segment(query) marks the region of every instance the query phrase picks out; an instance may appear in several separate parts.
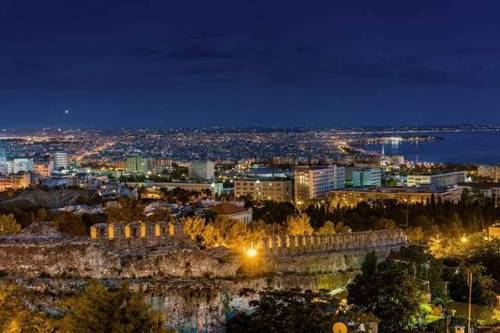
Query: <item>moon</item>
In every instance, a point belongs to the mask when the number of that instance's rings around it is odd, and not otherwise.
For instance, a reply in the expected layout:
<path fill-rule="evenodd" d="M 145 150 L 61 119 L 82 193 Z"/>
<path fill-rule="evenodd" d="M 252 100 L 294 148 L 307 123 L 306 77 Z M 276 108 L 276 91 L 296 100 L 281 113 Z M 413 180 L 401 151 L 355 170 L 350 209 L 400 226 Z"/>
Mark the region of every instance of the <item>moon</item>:
<path fill-rule="evenodd" d="M 67 116 L 70 112 L 70 110 L 64 110 L 64 112 Z"/>

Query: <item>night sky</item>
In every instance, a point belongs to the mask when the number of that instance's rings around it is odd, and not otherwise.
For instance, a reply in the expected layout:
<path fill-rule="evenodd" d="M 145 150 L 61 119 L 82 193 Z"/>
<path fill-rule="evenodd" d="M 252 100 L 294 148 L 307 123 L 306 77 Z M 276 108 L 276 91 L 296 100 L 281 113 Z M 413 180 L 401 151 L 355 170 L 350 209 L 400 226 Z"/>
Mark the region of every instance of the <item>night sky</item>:
<path fill-rule="evenodd" d="M 413 124 L 500 123 L 500 0 L 344 1 L 221 1 L 120 0 L 78 1 L 2 0 L 0 10 L 0 127 L 198 127 L 221 126 L 349 126 Z"/>

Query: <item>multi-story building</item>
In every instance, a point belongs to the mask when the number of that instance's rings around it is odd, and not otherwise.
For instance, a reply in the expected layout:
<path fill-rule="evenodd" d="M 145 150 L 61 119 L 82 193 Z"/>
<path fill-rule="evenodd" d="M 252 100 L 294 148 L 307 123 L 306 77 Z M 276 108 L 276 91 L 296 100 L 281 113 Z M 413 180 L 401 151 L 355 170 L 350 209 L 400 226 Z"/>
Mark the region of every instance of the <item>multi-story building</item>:
<path fill-rule="evenodd" d="M 467 186 L 462 186 L 467 189 L 472 193 L 478 193 L 485 197 L 486 198 L 493 199 L 496 206 L 500 206 L 500 184 L 498 183 L 468 183 Z"/>
<path fill-rule="evenodd" d="M 215 167 L 214 166 L 214 162 L 210 161 L 193 161 L 193 162 L 189 164 L 188 171 L 189 178 L 194 179 L 209 180 L 214 178 Z"/>
<path fill-rule="evenodd" d="M 477 175 L 480 177 L 487 178 L 491 179 L 494 182 L 500 182 L 500 165 L 479 165 Z"/>
<path fill-rule="evenodd" d="M 54 169 L 54 163 L 53 159 L 48 161 L 36 162 L 34 168 L 34 172 L 38 175 L 42 176 L 43 177 L 48 177 L 53 173 Z"/>
<path fill-rule="evenodd" d="M 23 174 L 6 176 L 0 177 L 0 191 L 14 190 L 29 187 L 31 184 L 31 176 L 28 172 Z"/>
<path fill-rule="evenodd" d="M 68 169 L 69 162 L 68 161 L 68 157 L 67 153 L 58 151 L 52 154 L 52 158 L 54 166 L 54 170 L 64 170 Z"/>
<path fill-rule="evenodd" d="M 15 159 L 7 162 L 8 168 L 8 173 L 12 174 L 16 174 L 20 172 L 30 172 L 34 171 L 34 163 L 33 159 L 23 158 L 17 158 Z"/>
<path fill-rule="evenodd" d="M 246 196 L 250 196 L 252 199 L 261 201 L 264 200 L 269 200 L 279 202 L 292 202 L 292 193 L 293 189 L 291 180 L 287 179 L 280 180 L 252 179 L 254 180 L 248 179 L 244 180 L 234 180 L 234 192 L 236 197 Z"/>
<path fill-rule="evenodd" d="M 127 172 L 132 173 L 144 174 L 150 171 L 151 171 L 152 167 L 151 168 L 152 163 L 150 158 L 146 158 L 139 156 L 135 156 L 129 157 L 127 160 Z"/>
<path fill-rule="evenodd" d="M 345 187 L 345 168 L 335 165 L 330 165 L 326 166 L 318 166 L 312 167 L 306 166 L 294 167 L 294 200 L 298 205 L 308 200 L 326 197 L 330 191 L 343 188 Z"/>
<path fill-rule="evenodd" d="M 417 204 L 427 204 L 431 202 L 449 202 L 458 203 L 461 199 L 462 191 L 461 187 L 444 188 L 438 189 L 430 187 L 383 187 L 375 188 L 372 187 L 368 188 L 358 188 L 344 189 L 331 192 L 331 198 L 333 206 L 348 207 L 354 207 L 361 202 L 370 202 L 382 200 L 394 200 L 400 203 Z"/>
<path fill-rule="evenodd" d="M 127 170 L 127 167 L 128 165 L 126 160 L 117 160 L 112 163 L 112 167 L 119 170 Z"/>
<path fill-rule="evenodd" d="M 432 185 L 438 187 L 446 187 L 453 186 L 465 182 L 466 178 L 466 171 L 459 171 L 455 172 L 452 172 L 436 174 L 424 175 L 407 175 L 407 186 L 412 187 L 417 186 L 428 185 Z"/>
<path fill-rule="evenodd" d="M 353 167 L 349 167 L 345 169 L 346 187 L 366 187 L 371 186 L 380 187 L 382 180 L 382 173 L 381 169 L 377 168 L 367 168 Z"/>
<path fill-rule="evenodd" d="M 160 172 L 167 169 L 172 167 L 172 159 L 166 158 L 154 158 L 153 160 L 152 158 L 151 166 L 154 172 Z"/>
<path fill-rule="evenodd" d="M 8 172 L 8 167 L 6 154 L 5 150 L 1 149 L 0 150 L 0 174 L 3 175 L 7 174 Z"/>
<path fill-rule="evenodd" d="M 127 182 L 126 185 L 136 188 L 155 189 L 164 189 L 170 191 L 174 189 L 179 188 L 187 191 L 198 192 L 209 191 L 215 194 L 219 195 L 223 193 L 223 183 L 203 182 L 153 182 L 150 181 L 146 182 Z"/>

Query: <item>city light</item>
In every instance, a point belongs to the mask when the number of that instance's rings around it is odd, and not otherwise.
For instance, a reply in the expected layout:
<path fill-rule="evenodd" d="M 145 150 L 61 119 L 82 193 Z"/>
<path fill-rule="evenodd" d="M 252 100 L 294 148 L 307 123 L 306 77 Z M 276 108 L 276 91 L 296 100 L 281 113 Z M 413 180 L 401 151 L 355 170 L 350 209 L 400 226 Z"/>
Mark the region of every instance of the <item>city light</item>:
<path fill-rule="evenodd" d="M 246 255 L 249 257 L 256 257 L 257 255 L 257 251 L 254 247 L 250 247 L 250 248 L 246 250 Z"/>

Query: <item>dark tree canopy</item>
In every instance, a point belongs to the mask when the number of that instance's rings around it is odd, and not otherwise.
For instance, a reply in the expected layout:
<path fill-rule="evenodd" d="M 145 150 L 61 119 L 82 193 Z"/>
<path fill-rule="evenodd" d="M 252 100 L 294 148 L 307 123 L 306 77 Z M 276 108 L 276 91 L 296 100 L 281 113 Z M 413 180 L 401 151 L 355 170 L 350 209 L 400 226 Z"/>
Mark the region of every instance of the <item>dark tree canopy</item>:
<path fill-rule="evenodd" d="M 405 267 L 397 263 L 386 261 L 378 265 L 374 272 L 371 264 L 365 264 L 363 274 L 357 276 L 353 282 L 348 287 L 348 297 L 349 303 L 357 306 L 363 311 L 372 313 L 381 320 L 380 326 L 382 332 L 392 332 L 397 333 L 402 332 L 413 316 L 417 314 L 419 306 L 419 300 L 417 287 L 409 270 Z M 373 260 L 372 256 L 369 256 L 371 263 Z"/>
<path fill-rule="evenodd" d="M 294 332 L 294 333 L 331 332 L 331 328 L 334 320 L 333 314 L 337 308 L 337 300 L 325 292 L 320 292 L 295 290 L 267 290 L 259 293 L 260 299 L 250 302 L 254 311 L 250 314 L 246 313 L 239 313 L 227 323 L 227 333 L 260 333 L 264 332 L 271 333 Z"/>

